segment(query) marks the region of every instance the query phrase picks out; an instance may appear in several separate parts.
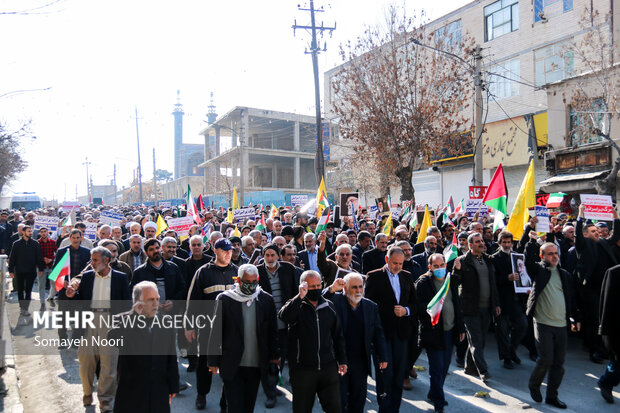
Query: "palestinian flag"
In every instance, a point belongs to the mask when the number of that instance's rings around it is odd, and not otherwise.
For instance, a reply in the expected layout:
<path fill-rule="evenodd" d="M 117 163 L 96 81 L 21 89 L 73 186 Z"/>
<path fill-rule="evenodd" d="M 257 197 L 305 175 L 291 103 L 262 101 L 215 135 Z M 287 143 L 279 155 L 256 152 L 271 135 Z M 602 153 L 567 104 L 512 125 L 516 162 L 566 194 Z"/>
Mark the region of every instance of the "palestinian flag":
<path fill-rule="evenodd" d="M 327 199 L 326 187 L 323 178 L 321 178 L 321 182 L 317 191 L 316 200 L 316 205 L 317 211 L 316 215 L 319 219 L 321 217 L 323 210 L 329 207 L 329 203 Z"/>
<path fill-rule="evenodd" d="M 186 204 L 187 210 L 187 214 L 192 216 L 194 220 L 198 225 L 202 226 L 202 221 L 200 217 L 199 212 L 196 205 L 193 197 L 191 193 L 191 189 L 188 183 L 187 193 Z"/>
<path fill-rule="evenodd" d="M 456 231 L 454 231 L 453 238 L 450 244 L 447 245 L 443 253 L 446 264 L 455 259 L 458 255 L 457 239 L 457 235 Z"/>
<path fill-rule="evenodd" d="M 261 231 L 265 231 L 266 227 L 264 216 L 265 215 L 261 214 L 261 218 L 259 224 L 254 228 L 257 230 Z"/>
<path fill-rule="evenodd" d="M 417 215 L 417 210 L 414 208 L 413 207 L 412 213 L 412 217 L 409 223 L 410 228 L 415 229 L 416 225 L 418 224 Z"/>
<path fill-rule="evenodd" d="M 322 215 L 321 216 L 318 223 L 316 228 L 315 233 L 318 234 L 322 231 L 326 231 L 326 226 L 330 216 L 330 209 L 328 208 L 326 213 Z"/>
<path fill-rule="evenodd" d="M 450 273 L 448 273 L 444 282 L 441 288 L 429 303 L 426 310 L 429 315 L 431 319 L 431 324 L 434 326 L 438 324 L 443 306 L 444 301 L 446 297 L 450 287 Z"/>
<path fill-rule="evenodd" d="M 556 208 L 560 207 L 561 204 L 565 195 L 567 194 L 560 192 L 558 193 L 554 193 L 550 194 L 546 204 L 547 209 L 548 208 Z"/>
<path fill-rule="evenodd" d="M 70 276 L 70 251 L 68 247 L 66 252 L 54 267 L 47 278 L 53 281 L 56 289 L 56 291 L 60 291 L 64 285 L 65 276 Z"/>
<path fill-rule="evenodd" d="M 450 196 L 448 201 L 447 206 L 446 213 L 449 215 L 455 211 L 454 202 L 452 196 Z"/>
<path fill-rule="evenodd" d="M 206 244 L 209 240 L 211 233 L 212 228 L 212 224 L 211 222 L 207 222 L 202 228 L 202 231 L 204 235 L 203 238 L 203 244 L 207 245 Z"/>
<path fill-rule="evenodd" d="M 500 163 L 493 176 L 482 201 L 482 203 L 489 207 L 501 212 L 505 216 L 507 213 L 507 189 L 502 166 Z"/>
<path fill-rule="evenodd" d="M 205 209 L 204 203 L 203 200 L 201 193 L 198 198 L 198 206 L 200 209 L 200 211 L 204 211 Z"/>
<path fill-rule="evenodd" d="M 389 237 L 391 236 L 392 229 L 393 225 L 392 218 L 392 212 L 390 212 L 385 222 L 382 232 L 383 233 Z"/>

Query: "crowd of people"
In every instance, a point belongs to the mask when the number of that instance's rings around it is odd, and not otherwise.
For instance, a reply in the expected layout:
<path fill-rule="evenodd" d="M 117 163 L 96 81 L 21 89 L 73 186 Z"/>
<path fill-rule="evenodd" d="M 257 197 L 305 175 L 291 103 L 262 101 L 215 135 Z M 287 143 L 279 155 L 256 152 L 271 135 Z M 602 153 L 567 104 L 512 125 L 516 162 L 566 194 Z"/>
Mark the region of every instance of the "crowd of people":
<path fill-rule="evenodd" d="M 452 359 L 465 373 L 488 383 L 495 366 L 485 358 L 486 339 L 492 324 L 502 368 L 515 369 L 521 364 L 520 353 L 537 362 L 527 384 L 532 400 L 542 402 L 541 386 L 546 377 L 546 404 L 566 409 L 559 396 L 569 335 L 579 335 L 591 361 L 601 365 L 600 394 L 607 403 L 614 403 L 612 388 L 620 383 L 620 306 L 615 299 L 620 291 L 620 220 L 595 223 L 585 219 L 583 206 L 573 218 L 564 213 L 551 215 L 549 233 L 537 232 L 537 218 L 532 216 L 519 240 L 504 229 L 494 229 L 492 216 L 450 214 L 438 207 L 433 225 L 421 229 L 414 211 L 387 223 L 388 213 L 372 216 L 362 207 L 351 216 L 336 217 L 319 227 L 319 219 L 298 207 L 255 208 L 256 216 L 232 224 L 225 209 L 203 209 L 186 235 L 162 227 L 160 218 L 185 216 L 184 208 L 90 207 L 67 212 L 57 209 L 0 212 L 0 254 L 7 254 L 22 317 L 29 317 L 32 287 L 37 280 L 41 311 L 77 300 L 88 301 L 97 314 L 148 315 L 180 313 L 193 316 L 204 310 L 201 304 L 212 300 L 221 315 L 210 330 L 185 328 L 170 332 L 150 328 L 145 340 L 177 346 L 173 356 L 120 355 L 89 348 L 77 349 L 84 406 L 92 405 L 95 379 L 101 412 L 170 412 L 170 398 L 188 386 L 179 381 L 177 356 L 188 360 L 187 371 L 195 371 L 196 410 L 205 409 L 214 374 L 219 374 L 224 386 L 218 402 L 223 412 L 253 412 L 260 385 L 266 396 L 265 408 L 276 406 L 284 371 L 289 372 L 293 412 L 311 412 L 316 396 L 325 412 L 363 412 L 367 397 L 367 376 L 374 376 L 379 412 L 398 412 L 403 395 L 418 374 L 414 366 L 422 351 L 426 351 L 430 377 L 427 399 L 439 413 L 448 405 L 443 388 Z M 49 273 L 69 251 L 69 272 L 60 291 L 46 284 Z M 85 331 L 58 330 L 59 339 L 77 335 L 109 337 L 119 333 L 100 324 Z M 59 224 L 56 232 L 35 223 L 37 215 L 58 216 Z M 100 223 L 102 209 L 112 209 L 124 217 L 117 225 Z M 98 223 L 95 240 L 85 239 L 86 222 Z"/>

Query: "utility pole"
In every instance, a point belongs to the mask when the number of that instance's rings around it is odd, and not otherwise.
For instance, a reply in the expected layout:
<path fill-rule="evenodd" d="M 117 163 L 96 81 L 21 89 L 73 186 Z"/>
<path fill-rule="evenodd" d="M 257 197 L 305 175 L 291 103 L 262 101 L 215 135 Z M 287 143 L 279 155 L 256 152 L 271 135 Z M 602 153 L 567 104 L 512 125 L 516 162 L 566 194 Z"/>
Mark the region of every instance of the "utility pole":
<path fill-rule="evenodd" d="M 91 165 L 91 162 L 88 161 L 87 156 L 84 163 L 81 164 L 86 166 L 87 187 L 87 194 L 86 194 L 89 201 L 90 203 L 90 190 L 89 171 L 89 165 Z M 76 201 L 77 199 L 77 187 L 76 189 Z"/>
<path fill-rule="evenodd" d="M 156 161 L 155 148 L 153 148 L 153 181 L 154 201 L 154 205 L 156 208 L 157 204 L 157 191 L 156 172 Z"/>
<path fill-rule="evenodd" d="M 482 49 L 477 45 L 474 50 L 474 76 L 475 98 L 475 116 L 474 139 L 474 186 L 483 186 L 483 145 L 481 138 L 484 129 L 483 120 L 483 109 L 482 92 L 484 87 L 482 79 L 481 68 L 482 57 L 481 52 Z"/>
<path fill-rule="evenodd" d="M 114 172 L 113 176 L 114 188 L 114 205 L 117 205 L 117 199 L 118 201 L 117 194 L 117 180 L 116 176 L 117 176 L 116 164 L 114 164 Z"/>
<path fill-rule="evenodd" d="M 319 9 L 315 9 L 314 4 L 314 0 L 310 0 L 310 9 L 299 7 L 299 10 L 310 12 L 311 22 L 311 26 L 297 25 L 296 20 L 293 26 L 294 34 L 296 29 L 310 30 L 312 37 L 310 51 L 306 50 L 305 54 L 311 54 L 312 58 L 314 80 L 315 92 L 316 124 L 316 136 L 317 142 L 315 164 L 315 172 L 317 179 L 317 185 L 319 185 L 321 180 L 325 175 L 324 159 L 323 154 L 322 123 L 320 99 L 320 90 L 318 66 L 318 54 L 322 51 L 326 51 L 326 44 L 324 44 L 322 50 L 317 40 L 317 30 L 323 38 L 323 32 L 328 31 L 331 36 L 336 27 L 335 22 L 333 27 L 325 27 L 322 22 L 320 27 L 316 26 L 315 12 L 324 12 L 323 6 Z"/>
<path fill-rule="evenodd" d="M 138 161 L 137 178 L 138 178 L 139 188 L 139 200 L 141 204 L 143 203 L 142 180 L 141 168 L 140 145 L 139 135 L 138 122 L 138 116 L 137 107 L 136 105 L 135 110 L 136 131 L 137 139 Z"/>
<path fill-rule="evenodd" d="M 75 194 L 75 201 L 78 202 L 78 186 L 76 183 Z"/>

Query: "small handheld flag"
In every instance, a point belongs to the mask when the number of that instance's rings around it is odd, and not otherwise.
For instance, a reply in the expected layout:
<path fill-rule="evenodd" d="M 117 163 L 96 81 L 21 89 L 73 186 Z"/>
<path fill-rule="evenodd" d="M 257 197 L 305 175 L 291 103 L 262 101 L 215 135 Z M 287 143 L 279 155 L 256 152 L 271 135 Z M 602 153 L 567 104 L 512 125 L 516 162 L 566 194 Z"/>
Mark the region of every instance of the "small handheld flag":
<path fill-rule="evenodd" d="M 429 303 L 426 310 L 431 318 L 431 324 L 434 326 L 438 324 L 445 299 L 450 287 L 450 273 L 448 273 L 444 282 L 441 288 Z"/>
<path fill-rule="evenodd" d="M 54 267 L 47 278 L 53 281 L 57 292 L 63 288 L 65 276 L 70 276 L 70 252 L 69 247 L 65 253 L 62 257 Z"/>

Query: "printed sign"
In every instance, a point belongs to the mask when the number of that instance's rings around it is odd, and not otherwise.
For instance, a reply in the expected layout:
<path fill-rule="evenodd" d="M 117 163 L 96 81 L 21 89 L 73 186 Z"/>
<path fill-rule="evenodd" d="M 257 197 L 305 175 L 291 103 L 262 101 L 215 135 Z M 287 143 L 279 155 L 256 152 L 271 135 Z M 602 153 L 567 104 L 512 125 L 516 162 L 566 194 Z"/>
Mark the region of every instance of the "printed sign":
<path fill-rule="evenodd" d="M 56 231 L 58 227 L 59 219 L 54 216 L 36 216 L 35 218 L 34 231 L 37 231 L 44 227 L 48 229 L 51 234 Z"/>
<path fill-rule="evenodd" d="M 158 206 L 164 208 L 172 208 L 171 201 L 160 201 L 159 203 L 158 201 Z"/>
<path fill-rule="evenodd" d="M 550 233 L 550 226 L 549 213 L 548 208 L 536 205 L 535 208 L 535 214 L 538 219 L 538 223 L 536 225 L 536 231 L 539 232 Z"/>
<path fill-rule="evenodd" d="M 189 228 L 194 225 L 194 221 L 192 216 L 187 216 L 179 218 L 171 218 L 167 220 L 167 224 L 170 230 L 174 230 L 180 237 L 189 235 Z"/>
<path fill-rule="evenodd" d="M 87 238 L 92 241 L 96 240 L 97 227 L 97 223 L 87 222 L 85 223 L 86 227 L 84 237 Z"/>
<path fill-rule="evenodd" d="M 485 194 L 486 194 L 487 186 L 469 186 L 469 199 L 478 199 L 482 200 L 483 199 Z"/>
<path fill-rule="evenodd" d="M 613 221 L 614 219 L 612 199 L 610 195 L 598 195 L 580 194 L 581 202 L 585 206 L 584 217 L 587 219 L 609 221 Z"/>
<path fill-rule="evenodd" d="M 99 219 L 101 223 L 108 224 L 114 226 L 119 226 L 123 218 L 123 214 L 110 211 L 101 211 Z"/>
<path fill-rule="evenodd" d="M 255 216 L 255 209 L 253 208 L 244 208 L 242 209 L 237 209 L 233 210 L 234 222 L 240 222 L 245 220 L 246 219 L 253 219 Z"/>
<path fill-rule="evenodd" d="M 340 193 L 340 198 L 341 214 L 351 216 L 354 212 L 358 210 L 359 206 L 359 193 L 355 192 L 356 193 Z"/>
<path fill-rule="evenodd" d="M 78 210 L 80 206 L 79 202 L 73 201 L 64 201 L 62 205 L 63 212 L 67 212 L 68 213 L 72 211 L 73 210 Z"/>
<path fill-rule="evenodd" d="M 308 195 L 306 194 L 299 194 L 297 195 L 291 195 L 291 203 L 293 207 L 297 206 L 297 205 L 301 206 L 305 205 L 308 201 Z"/>
<path fill-rule="evenodd" d="M 519 275 L 518 280 L 514 282 L 515 293 L 529 293 L 532 287 L 532 281 L 527 272 L 525 264 L 525 254 L 511 253 L 512 272 Z"/>
<path fill-rule="evenodd" d="M 482 199 L 470 199 L 465 201 L 465 210 L 469 219 L 473 218 L 476 213 L 479 212 L 479 216 L 488 215 L 489 213 L 488 207 L 482 203 Z"/>
<path fill-rule="evenodd" d="M 541 206 L 547 206 L 547 203 L 549 198 L 549 194 L 537 194 L 536 197 L 536 205 Z"/>
<path fill-rule="evenodd" d="M 368 214 L 371 220 L 372 218 L 372 220 L 376 219 L 376 217 L 378 210 L 377 206 L 373 205 L 373 206 L 368 207 Z"/>
<path fill-rule="evenodd" d="M 398 220 L 399 220 L 401 215 L 402 209 L 399 207 L 395 207 L 391 209 L 393 215 L 393 219 Z"/>

